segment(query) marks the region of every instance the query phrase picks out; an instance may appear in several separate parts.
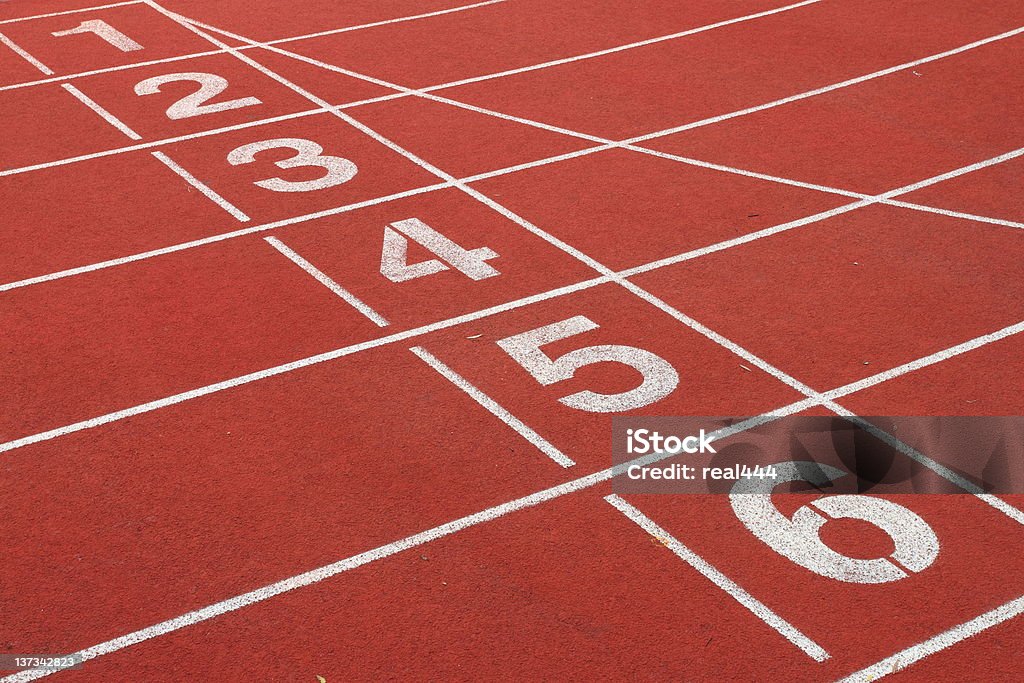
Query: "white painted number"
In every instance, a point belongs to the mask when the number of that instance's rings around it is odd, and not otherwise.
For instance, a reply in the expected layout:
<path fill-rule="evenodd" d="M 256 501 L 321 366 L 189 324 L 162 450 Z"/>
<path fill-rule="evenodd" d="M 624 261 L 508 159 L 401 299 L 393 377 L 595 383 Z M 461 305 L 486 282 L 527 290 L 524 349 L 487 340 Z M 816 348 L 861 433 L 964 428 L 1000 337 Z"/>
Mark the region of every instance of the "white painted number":
<path fill-rule="evenodd" d="M 827 517 L 808 506 L 802 506 L 788 519 L 771 502 L 771 493 L 775 486 L 794 481 L 807 481 L 820 487 L 845 475 L 843 471 L 827 465 L 801 461 L 783 463 L 774 466 L 777 476 L 773 479 L 740 479 L 731 490 L 730 501 L 735 514 L 756 537 L 780 554 L 797 564 L 822 576 L 850 583 L 876 584 L 897 581 L 907 577 L 909 572 L 921 572 L 932 564 L 939 552 L 939 542 L 932 528 L 915 513 L 903 506 L 885 499 L 863 495 L 835 495 L 819 498 L 810 504 Z M 829 520 L 841 518 L 857 519 L 873 524 L 890 536 L 896 548 L 889 558 L 861 559 L 848 557 L 827 546 L 820 538 L 819 531 Z"/>
<path fill-rule="evenodd" d="M 380 271 L 391 282 L 399 283 L 448 270 L 450 266 L 474 280 L 480 280 L 500 275 L 499 271 L 485 262 L 499 255 L 487 247 L 466 250 L 418 219 L 412 218 L 385 226 Z M 409 238 L 440 258 L 408 264 L 408 254 Z"/>
<path fill-rule="evenodd" d="M 199 72 L 190 72 L 161 75 L 141 81 L 134 88 L 136 95 L 150 95 L 158 93 L 163 85 L 173 82 L 184 81 L 192 81 L 200 84 L 200 89 L 172 104 L 165 112 L 169 119 L 176 120 L 261 104 L 261 100 L 255 97 L 248 97 L 212 104 L 204 104 L 227 89 L 228 81 L 221 76 Z"/>
<path fill-rule="evenodd" d="M 90 33 L 95 34 L 113 46 L 124 52 L 135 51 L 144 49 L 142 45 L 102 20 L 88 20 L 82 22 L 78 27 L 62 31 L 55 32 L 51 34 L 56 37 Z"/>
<path fill-rule="evenodd" d="M 318 167 L 327 171 L 320 178 L 301 181 L 289 181 L 277 177 L 256 181 L 254 185 L 277 192 L 301 192 L 318 190 L 340 185 L 352 179 L 357 173 L 357 166 L 350 160 L 335 156 L 323 155 L 323 148 L 318 144 L 309 140 L 296 138 L 281 138 L 246 144 L 231 151 L 227 157 L 228 162 L 233 165 L 253 163 L 257 154 L 266 150 L 285 148 L 294 150 L 296 154 L 291 157 L 274 162 L 276 166 L 283 169 L 310 167 Z"/>
<path fill-rule="evenodd" d="M 644 377 L 641 385 L 631 390 L 616 394 L 602 394 L 587 390 L 558 399 L 561 403 L 576 409 L 593 412 L 621 412 L 649 405 L 665 397 L 677 387 L 679 380 L 677 372 L 667 361 L 646 350 L 620 345 L 599 345 L 575 350 L 553 360 L 541 350 L 541 346 L 599 328 L 597 324 L 582 315 L 499 340 L 498 345 L 529 372 L 539 383 L 545 386 L 572 378 L 579 368 L 602 362 L 618 362 L 636 370 Z"/>

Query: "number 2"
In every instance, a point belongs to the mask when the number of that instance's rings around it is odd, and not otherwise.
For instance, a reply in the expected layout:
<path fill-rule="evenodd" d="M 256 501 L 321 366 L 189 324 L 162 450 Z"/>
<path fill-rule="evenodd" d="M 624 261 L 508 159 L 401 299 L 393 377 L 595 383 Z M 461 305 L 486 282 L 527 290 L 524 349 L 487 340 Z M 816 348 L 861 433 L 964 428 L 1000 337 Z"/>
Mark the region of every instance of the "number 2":
<path fill-rule="evenodd" d="M 227 89 L 228 81 L 223 77 L 213 74 L 198 72 L 187 72 L 162 75 L 143 80 L 134 86 L 135 94 L 142 96 L 159 93 L 162 86 L 168 83 L 180 81 L 193 81 L 201 85 L 199 90 L 177 101 L 166 110 L 166 114 L 169 119 L 176 120 L 261 104 L 261 100 L 255 97 L 248 97 L 211 104 L 204 104 Z"/>

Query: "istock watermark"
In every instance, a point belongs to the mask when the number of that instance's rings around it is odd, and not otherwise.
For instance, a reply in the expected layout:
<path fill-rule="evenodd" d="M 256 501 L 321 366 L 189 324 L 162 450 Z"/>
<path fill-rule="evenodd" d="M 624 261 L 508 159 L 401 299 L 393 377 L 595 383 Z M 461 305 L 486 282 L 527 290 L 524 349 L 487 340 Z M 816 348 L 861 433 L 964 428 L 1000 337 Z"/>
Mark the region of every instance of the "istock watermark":
<path fill-rule="evenodd" d="M 904 494 L 978 493 L 1009 494 L 1024 493 L 1024 416 L 932 416 L 854 417 L 797 415 L 782 417 L 614 417 L 612 441 L 613 464 L 620 468 L 612 484 L 617 493 L 767 494 L 789 492 Z"/>

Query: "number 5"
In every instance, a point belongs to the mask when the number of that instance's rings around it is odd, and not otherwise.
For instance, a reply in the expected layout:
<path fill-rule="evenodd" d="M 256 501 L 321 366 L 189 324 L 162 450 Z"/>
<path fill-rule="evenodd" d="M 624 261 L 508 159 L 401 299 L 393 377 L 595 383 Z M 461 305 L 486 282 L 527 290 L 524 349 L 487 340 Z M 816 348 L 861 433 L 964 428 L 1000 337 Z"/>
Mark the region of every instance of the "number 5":
<path fill-rule="evenodd" d="M 541 384 L 545 386 L 572 378 L 580 367 L 602 362 L 619 362 L 636 370 L 644 377 L 641 385 L 632 390 L 617 394 L 602 394 L 587 390 L 558 399 L 563 405 L 590 412 L 621 412 L 649 405 L 665 397 L 675 389 L 679 381 L 678 373 L 667 361 L 646 350 L 620 345 L 599 345 L 575 350 L 553 360 L 541 350 L 541 346 L 598 328 L 597 324 L 582 315 L 499 340 L 497 344 L 532 375 Z"/>
<path fill-rule="evenodd" d="M 914 512 L 892 501 L 866 495 L 833 495 L 814 500 L 811 505 L 827 515 L 823 516 L 807 506 L 802 506 L 788 519 L 771 503 L 771 492 L 777 485 L 794 481 L 807 481 L 820 487 L 845 475 L 843 471 L 827 465 L 803 461 L 781 463 L 774 466 L 777 476 L 773 479 L 741 479 L 735 484 L 729 498 L 735 514 L 751 532 L 775 551 L 797 564 L 822 576 L 846 582 L 872 584 L 896 581 L 907 577 L 908 573 L 898 565 L 912 572 L 920 572 L 932 564 L 939 552 L 939 541 L 930 526 Z M 831 518 L 852 518 L 872 523 L 890 536 L 896 547 L 890 558 L 858 559 L 845 556 L 826 545 L 819 537 L 819 530 Z"/>

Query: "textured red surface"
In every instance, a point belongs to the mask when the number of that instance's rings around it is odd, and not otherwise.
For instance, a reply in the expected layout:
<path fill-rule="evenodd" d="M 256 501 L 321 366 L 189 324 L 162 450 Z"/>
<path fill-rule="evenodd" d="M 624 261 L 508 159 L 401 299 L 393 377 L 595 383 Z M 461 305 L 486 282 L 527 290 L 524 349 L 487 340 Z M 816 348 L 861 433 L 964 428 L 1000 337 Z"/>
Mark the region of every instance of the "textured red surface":
<path fill-rule="evenodd" d="M 647 141 L 652 149 L 737 168 L 714 169 L 619 148 L 578 155 L 594 141 L 409 95 L 257 47 L 244 53 L 279 76 L 336 105 L 390 141 L 375 140 L 278 81 L 227 53 L 164 61 L 217 47 L 144 3 L 3 23 L 7 20 L 84 7 L 85 0 L 0 2 L 0 32 L 55 72 L 55 81 L 0 44 L 0 653 L 73 652 L 110 641 L 81 670 L 56 674 L 67 681 L 620 680 L 834 680 L 861 670 L 1024 595 L 1024 527 L 972 495 L 889 497 L 924 519 L 941 543 L 934 564 L 895 583 L 868 586 L 822 577 L 792 562 L 752 535 L 723 496 L 630 496 L 627 502 L 831 655 L 819 663 L 608 503 L 610 464 L 610 415 L 573 409 L 558 399 L 587 389 L 611 395 L 637 387 L 639 373 L 621 363 L 593 363 L 544 386 L 495 342 L 583 315 L 597 327 L 543 346 L 552 359 L 592 346 L 631 347 L 655 354 L 675 368 L 680 383 L 636 415 L 758 415 L 804 399 L 791 378 L 824 392 L 1015 324 L 1024 319 L 1021 160 L 996 158 L 1024 147 L 1019 35 L 886 76 Z M 437 94 L 553 126 L 618 139 L 734 113 L 998 35 L 1024 24 L 1024 4 L 1009 0 L 824 1 L 639 47 L 630 44 L 776 8 L 769 0 L 622 3 L 515 0 L 362 29 L 358 25 L 454 8 L 441 0 L 250 2 L 166 1 L 171 10 L 260 41 L 355 26 L 281 47 L 409 88 L 487 77 Z M 860 415 L 1021 415 L 1024 342 L 1015 334 L 841 397 L 838 403 Z M 913 680 L 1020 680 L 1020 616 L 923 658 L 871 673 Z M 416 217 L 465 250 L 491 248 L 497 276 L 475 280 L 455 268 L 397 284 L 381 275 L 385 227 Z M 358 168 L 351 181 L 315 191 L 273 192 L 257 182 L 316 180 L 324 170 L 288 167 L 288 149 L 263 151 L 249 164 L 228 163 L 231 151 L 253 142 L 306 139 Z M 143 78 L 190 71 L 220 75 L 229 87 L 210 102 L 254 96 L 261 104 L 172 121 L 164 112 L 196 87 L 183 82 L 146 97 L 133 92 Z M 835 209 L 856 199 L 796 181 L 876 194 L 978 162 L 988 165 L 899 198 L 992 221 L 882 204 L 824 217 L 774 235 L 759 232 Z M 893 540 L 870 524 L 840 519 L 824 526 L 823 542 L 852 558 L 891 554 Z M 388 322 L 380 327 L 267 243 L 273 236 Z M 145 47 L 125 53 L 95 35 L 51 36 L 92 19 L 106 21 Z M 513 417 L 497 418 L 411 350 L 423 348 Z M 615 282 L 612 272 L 690 253 L 629 279 L 666 303 L 659 308 Z M 142 138 L 130 139 L 62 88 L 65 78 Z M 294 577 L 354 556 L 367 562 L 299 587 Z M 576 464 L 564 469 L 509 424 L 519 421 Z M 494 177 L 386 201 L 380 198 L 491 170 Z M 281 591 L 244 605 L 222 602 L 276 584 Z M 152 156 L 163 152 L 193 177 L 188 182 Z M 412 241 L 409 264 L 439 256 Z M 788 515 L 809 499 L 775 498 Z M 497 508 L 545 489 L 551 498 Z M 1019 515 L 1024 496 L 1006 496 Z"/>

